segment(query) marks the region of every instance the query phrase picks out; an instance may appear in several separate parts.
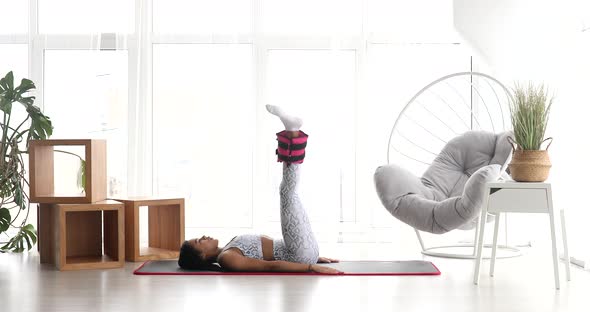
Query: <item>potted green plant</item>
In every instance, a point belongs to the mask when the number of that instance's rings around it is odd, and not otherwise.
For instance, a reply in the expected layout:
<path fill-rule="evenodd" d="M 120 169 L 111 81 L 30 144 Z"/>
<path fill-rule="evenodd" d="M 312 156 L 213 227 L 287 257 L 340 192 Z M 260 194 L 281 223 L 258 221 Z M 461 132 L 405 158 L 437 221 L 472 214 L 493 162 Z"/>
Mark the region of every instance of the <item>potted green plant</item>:
<path fill-rule="evenodd" d="M 541 182 L 547 179 L 551 165 L 548 150 L 553 138 L 545 138 L 545 133 L 549 118 L 550 111 L 553 101 L 553 97 L 548 96 L 547 89 L 542 85 L 536 85 L 530 83 L 525 86 L 518 84 L 513 89 L 514 96 L 510 105 L 511 120 L 514 133 L 514 138 L 509 138 L 513 147 L 513 156 L 509 168 L 511 176 L 515 181 L 526 182 Z M 549 140 L 549 143 L 544 151 L 541 149 L 542 143 Z"/>
<path fill-rule="evenodd" d="M 13 73 L 9 72 L 0 81 L 0 109 L 3 115 L 1 122 L 0 161 L 0 236 L 7 237 L 7 241 L 0 238 L 0 252 L 12 251 L 19 252 L 29 249 L 36 243 L 37 235 L 35 229 L 31 224 L 27 224 L 30 208 L 30 204 L 27 191 L 28 183 L 22 155 L 27 153 L 29 140 L 33 139 L 38 140 L 46 139 L 52 134 L 53 128 L 50 118 L 44 115 L 38 107 L 34 105 L 35 96 L 28 96 L 29 92 L 35 89 L 34 83 L 28 79 L 22 79 L 20 85 L 15 86 Z M 21 119 L 15 119 L 13 112 L 13 106 L 16 102 L 22 104 L 26 113 Z M 7 232 L 12 228 L 17 232 L 12 238 Z"/>

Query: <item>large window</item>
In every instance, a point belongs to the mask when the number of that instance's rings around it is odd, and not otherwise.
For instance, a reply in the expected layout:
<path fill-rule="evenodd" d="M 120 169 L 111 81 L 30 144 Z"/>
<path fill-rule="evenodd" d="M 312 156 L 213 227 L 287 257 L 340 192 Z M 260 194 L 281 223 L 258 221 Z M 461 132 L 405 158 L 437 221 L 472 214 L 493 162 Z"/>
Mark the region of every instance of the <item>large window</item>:
<path fill-rule="evenodd" d="M 186 198 L 187 237 L 206 229 L 211 235 L 232 235 L 231 228 L 278 235 L 278 191 L 282 167 L 276 162 L 274 134 L 283 126 L 263 108 L 265 104 L 280 105 L 304 118 L 304 130 L 310 134 L 309 151 L 303 170 L 301 194 L 320 240 L 334 240 L 334 234 L 390 226 L 394 219 L 386 215 L 376 197 L 372 179 L 373 170 L 385 161 L 387 134 L 403 104 L 422 85 L 452 71 L 469 70 L 470 57 L 453 32 L 452 0 L 389 1 L 379 0 L 278 1 L 274 0 L 196 0 L 108 0 L 103 1 L 55 0 L 13 1 L 0 0 L 0 5 L 12 12 L 8 19 L 0 19 L 0 70 L 13 69 L 34 80 L 38 87 L 38 103 L 53 120 L 56 138 L 103 138 L 107 140 L 109 192 L 112 196 L 141 190 L 159 196 L 181 196 Z"/>

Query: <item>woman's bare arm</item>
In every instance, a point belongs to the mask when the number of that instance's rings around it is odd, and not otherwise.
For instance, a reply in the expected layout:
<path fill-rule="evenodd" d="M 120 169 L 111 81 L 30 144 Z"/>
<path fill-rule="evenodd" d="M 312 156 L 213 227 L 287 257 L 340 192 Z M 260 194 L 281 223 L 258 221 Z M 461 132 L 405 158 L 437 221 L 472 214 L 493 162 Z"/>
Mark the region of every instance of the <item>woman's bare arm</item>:
<path fill-rule="evenodd" d="M 335 269 L 324 266 L 305 264 L 279 260 L 269 261 L 249 258 L 234 252 L 225 252 L 220 258 L 219 262 L 222 267 L 233 271 L 252 272 L 252 271 L 261 272 L 265 271 L 270 272 L 312 272 L 330 274 L 337 274 L 342 272 Z"/>

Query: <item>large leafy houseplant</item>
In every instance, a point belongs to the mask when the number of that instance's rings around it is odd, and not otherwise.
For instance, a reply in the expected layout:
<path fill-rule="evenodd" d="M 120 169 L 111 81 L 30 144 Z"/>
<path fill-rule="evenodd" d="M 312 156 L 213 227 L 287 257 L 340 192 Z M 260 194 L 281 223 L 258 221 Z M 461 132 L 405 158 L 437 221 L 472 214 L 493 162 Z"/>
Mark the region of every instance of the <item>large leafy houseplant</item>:
<path fill-rule="evenodd" d="M 1 122 L 0 161 L 0 237 L 0 252 L 12 251 L 19 252 L 29 249 L 36 243 L 37 234 L 33 226 L 27 223 L 30 207 L 29 197 L 27 193 L 28 184 L 22 155 L 28 153 L 28 143 L 30 139 L 39 140 L 46 139 L 52 134 L 53 128 L 50 118 L 44 115 L 38 107 L 33 104 L 36 97 L 27 94 L 36 88 L 34 84 L 30 79 L 22 79 L 19 85 L 15 87 L 13 73 L 9 72 L 0 81 L 0 109 L 3 115 Z M 20 119 L 13 114 L 13 105 L 18 103 L 24 107 L 26 114 Z M 11 228 L 17 233 L 12 237 L 7 233 Z"/>

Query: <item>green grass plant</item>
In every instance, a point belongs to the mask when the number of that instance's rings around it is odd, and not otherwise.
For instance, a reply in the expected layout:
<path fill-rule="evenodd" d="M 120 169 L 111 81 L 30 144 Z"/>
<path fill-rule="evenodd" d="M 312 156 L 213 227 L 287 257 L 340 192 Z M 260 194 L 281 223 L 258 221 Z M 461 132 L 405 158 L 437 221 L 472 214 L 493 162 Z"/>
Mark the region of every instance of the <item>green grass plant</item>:
<path fill-rule="evenodd" d="M 545 134 L 548 122 L 551 107 L 553 103 L 553 97 L 548 96 L 548 92 L 544 85 L 535 85 L 531 82 L 526 85 L 516 84 L 513 90 L 514 95 L 513 100 L 510 105 L 511 120 L 514 133 L 514 137 L 519 149 L 526 150 L 540 150 L 542 142 L 545 140 Z"/>

